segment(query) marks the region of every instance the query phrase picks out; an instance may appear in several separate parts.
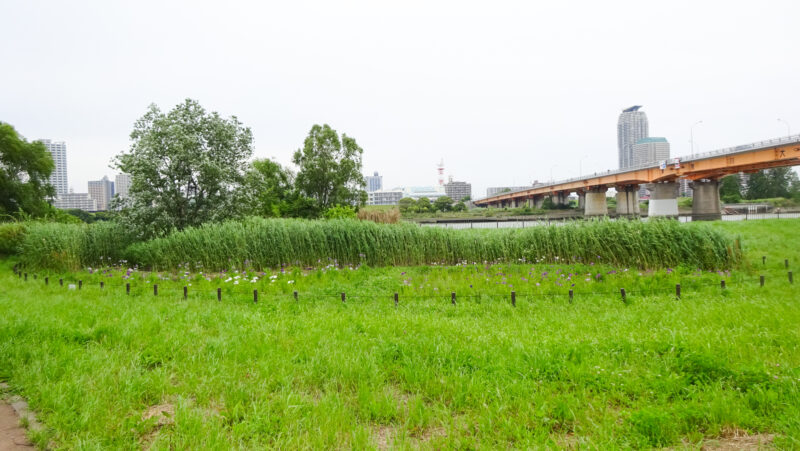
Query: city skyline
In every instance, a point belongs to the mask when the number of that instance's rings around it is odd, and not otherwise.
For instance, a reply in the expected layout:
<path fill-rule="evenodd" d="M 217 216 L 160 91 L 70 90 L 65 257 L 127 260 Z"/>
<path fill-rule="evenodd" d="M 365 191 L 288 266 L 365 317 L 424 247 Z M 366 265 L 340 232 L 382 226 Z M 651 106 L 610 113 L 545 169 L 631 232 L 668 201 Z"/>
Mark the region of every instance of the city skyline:
<path fill-rule="evenodd" d="M 535 180 L 561 179 L 617 167 L 616 122 L 620 110 L 630 105 L 645 105 L 656 135 L 669 139 L 673 156 L 689 155 L 691 132 L 696 153 L 786 135 L 791 127 L 800 131 L 800 112 L 791 94 L 800 92 L 799 61 L 784 56 L 793 52 L 792 41 L 784 37 L 800 7 L 795 1 L 775 1 L 772 8 L 725 2 L 678 1 L 658 6 L 630 2 L 559 4 L 440 2 L 433 4 L 409 2 L 397 8 L 371 3 L 336 5 L 322 2 L 219 6 L 209 2 L 176 3 L 168 9 L 155 2 L 113 5 L 90 1 L 73 4 L 43 4 L 9 0 L 0 10 L 13 20 L 0 29 L 0 47 L 14 64 L 0 73 L 0 83 L 13 89 L 0 90 L 0 118 L 28 137 L 45 137 L 67 143 L 70 185 L 77 191 L 108 170 L 114 156 L 128 149 L 130 131 L 152 102 L 167 111 L 188 96 L 224 116 L 235 115 L 254 132 L 256 158 L 273 158 L 287 167 L 314 123 L 325 123 L 355 139 L 364 150 L 364 173 L 379 170 L 388 184 L 427 185 L 435 182 L 436 163 L 444 157 L 448 173 L 471 183 L 476 194 L 492 186 L 523 186 Z M 53 33 L 67 22 L 74 33 Z M 198 72 L 198 61 L 217 61 Z"/>

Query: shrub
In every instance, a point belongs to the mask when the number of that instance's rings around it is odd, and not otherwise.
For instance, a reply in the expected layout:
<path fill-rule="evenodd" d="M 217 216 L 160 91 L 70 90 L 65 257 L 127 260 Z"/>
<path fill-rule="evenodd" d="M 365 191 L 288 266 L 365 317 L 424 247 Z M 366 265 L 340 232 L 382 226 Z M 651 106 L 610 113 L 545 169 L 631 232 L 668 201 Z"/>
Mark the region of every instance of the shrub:
<path fill-rule="evenodd" d="M 0 224 L 0 255 L 14 255 L 18 253 L 18 247 L 24 238 L 25 230 L 25 226 L 21 223 L 11 222 L 13 223 L 4 223 Z"/>

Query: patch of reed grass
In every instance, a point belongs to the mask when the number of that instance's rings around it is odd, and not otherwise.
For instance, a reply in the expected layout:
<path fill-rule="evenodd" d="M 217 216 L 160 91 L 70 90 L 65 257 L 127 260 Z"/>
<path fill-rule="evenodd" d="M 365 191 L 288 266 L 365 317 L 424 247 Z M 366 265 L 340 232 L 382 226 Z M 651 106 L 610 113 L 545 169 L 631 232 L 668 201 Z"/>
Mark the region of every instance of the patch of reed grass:
<path fill-rule="evenodd" d="M 649 268 L 670 267 L 682 265 L 705 269 L 721 269 L 733 267 L 741 256 L 736 242 L 729 236 L 708 226 L 679 224 L 675 221 L 601 221 L 577 222 L 556 226 L 493 230 L 453 230 L 404 224 L 388 225 L 362 221 L 342 220 L 316 221 L 250 218 L 246 220 L 204 225 L 172 234 L 166 237 L 132 245 L 127 251 L 130 260 L 155 269 L 168 269 L 186 265 L 211 269 L 224 269 L 234 267 L 274 268 L 284 265 L 315 266 L 332 263 L 342 265 L 366 264 L 372 266 L 401 265 L 452 264 L 463 262 L 512 262 L 516 261 L 572 263 L 603 262 L 608 264 Z"/>

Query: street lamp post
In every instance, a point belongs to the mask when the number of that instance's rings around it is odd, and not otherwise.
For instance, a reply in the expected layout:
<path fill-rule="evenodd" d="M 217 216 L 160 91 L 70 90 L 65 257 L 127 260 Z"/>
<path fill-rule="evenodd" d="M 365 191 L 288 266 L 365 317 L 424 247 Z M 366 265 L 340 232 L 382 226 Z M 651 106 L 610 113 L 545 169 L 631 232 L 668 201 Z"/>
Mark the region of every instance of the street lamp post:
<path fill-rule="evenodd" d="M 787 137 L 791 136 L 791 130 L 790 126 L 788 122 L 780 118 L 778 118 L 777 121 L 785 124 L 787 128 Z"/>
<path fill-rule="evenodd" d="M 704 122 L 701 120 L 693 124 L 690 128 L 690 138 L 691 148 L 691 152 L 692 158 L 694 155 L 694 148 L 693 131 L 694 127 Z"/>

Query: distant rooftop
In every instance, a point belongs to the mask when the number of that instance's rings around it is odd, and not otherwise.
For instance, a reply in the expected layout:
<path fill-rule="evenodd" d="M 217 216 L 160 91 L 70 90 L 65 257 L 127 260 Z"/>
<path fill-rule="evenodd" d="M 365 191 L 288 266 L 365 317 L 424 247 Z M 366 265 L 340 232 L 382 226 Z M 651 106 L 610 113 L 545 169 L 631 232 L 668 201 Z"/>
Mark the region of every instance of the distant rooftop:
<path fill-rule="evenodd" d="M 664 142 L 668 142 L 666 138 L 662 137 L 646 137 L 648 138 L 643 138 L 637 141 L 636 144 L 651 143 Z"/>
<path fill-rule="evenodd" d="M 634 112 L 639 110 L 642 106 L 640 105 L 635 105 L 623 110 L 623 112 Z"/>

